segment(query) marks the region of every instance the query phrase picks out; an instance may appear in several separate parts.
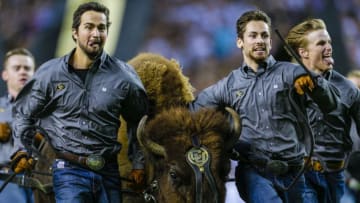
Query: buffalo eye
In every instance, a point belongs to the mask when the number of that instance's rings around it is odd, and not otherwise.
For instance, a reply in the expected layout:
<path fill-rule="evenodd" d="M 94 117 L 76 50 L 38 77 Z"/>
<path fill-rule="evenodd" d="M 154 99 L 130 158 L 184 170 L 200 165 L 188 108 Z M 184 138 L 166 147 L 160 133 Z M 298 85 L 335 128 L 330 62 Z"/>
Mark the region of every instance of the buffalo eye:
<path fill-rule="evenodd" d="M 169 175 L 173 183 L 178 183 L 176 184 L 180 183 L 180 179 L 175 169 L 170 169 L 169 171 Z"/>

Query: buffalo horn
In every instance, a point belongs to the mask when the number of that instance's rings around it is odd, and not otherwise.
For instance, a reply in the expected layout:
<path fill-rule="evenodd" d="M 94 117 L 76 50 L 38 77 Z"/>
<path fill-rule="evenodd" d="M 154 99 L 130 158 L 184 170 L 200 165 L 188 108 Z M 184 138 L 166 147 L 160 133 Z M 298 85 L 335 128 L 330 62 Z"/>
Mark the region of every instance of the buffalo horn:
<path fill-rule="evenodd" d="M 140 144 L 141 145 L 151 152 L 155 154 L 160 156 L 165 157 L 165 151 L 164 147 L 156 143 L 147 137 L 144 132 L 146 121 L 148 117 L 146 114 L 145 116 L 143 116 L 139 123 L 137 130 L 137 138 Z"/>
<path fill-rule="evenodd" d="M 226 111 L 230 113 L 232 117 L 232 120 L 233 122 L 231 126 L 232 126 L 232 131 L 231 137 L 227 140 L 225 145 L 226 149 L 230 150 L 234 145 L 239 138 L 241 133 L 241 123 L 240 118 L 236 111 L 229 107 L 225 107 Z"/>

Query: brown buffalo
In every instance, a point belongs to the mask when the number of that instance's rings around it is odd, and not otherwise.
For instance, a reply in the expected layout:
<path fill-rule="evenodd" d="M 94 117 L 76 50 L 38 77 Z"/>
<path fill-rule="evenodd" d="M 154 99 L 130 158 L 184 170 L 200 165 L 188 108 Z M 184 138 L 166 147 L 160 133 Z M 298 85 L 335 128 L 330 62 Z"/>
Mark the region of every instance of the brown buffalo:
<path fill-rule="evenodd" d="M 49 186 L 52 185 L 52 176 L 51 165 L 53 161 L 55 158 L 55 153 L 52 149 L 49 143 L 44 140 L 43 141 L 38 148 L 39 152 L 41 155 L 38 159 L 37 163 L 35 165 L 33 173 L 33 177 L 39 180 L 40 184 Z M 55 203 L 55 196 L 53 192 L 46 192 L 42 191 L 37 188 L 33 188 L 34 197 L 35 203 Z"/>
<path fill-rule="evenodd" d="M 146 90 L 149 100 L 150 105 L 149 120 L 159 113 L 172 107 L 185 106 L 194 99 L 193 93 L 194 89 L 189 82 L 189 78 L 183 74 L 180 64 L 175 59 L 168 59 L 159 54 L 149 53 L 141 53 L 127 62 L 132 66 L 138 74 Z M 127 156 L 128 142 L 126 134 L 126 122 L 121 119 L 122 126 L 120 127 L 118 135 L 119 141 L 122 145 L 122 149 L 118 156 L 119 170 L 122 177 L 128 177 L 132 167 L 130 162 Z M 123 193 L 123 203 L 140 203 L 145 201 L 141 193 L 137 195 L 133 193 Z M 129 190 L 131 191 L 135 188 L 128 188 L 128 181 L 123 181 L 122 186 L 123 190 Z"/>
<path fill-rule="evenodd" d="M 233 110 L 229 110 L 233 118 L 233 127 L 229 124 L 228 120 L 223 113 L 210 109 L 204 109 L 197 112 L 191 112 L 184 108 L 172 108 L 157 115 L 145 125 L 146 118 L 143 118 L 139 125 L 138 132 L 138 140 L 145 150 L 146 158 L 148 169 L 148 183 L 149 187 L 145 192 L 147 198 L 161 202 L 183 203 L 220 202 L 224 202 L 226 193 L 225 184 L 230 168 L 229 152 L 233 144 L 239 138 L 240 132 L 240 123 L 238 115 Z"/>

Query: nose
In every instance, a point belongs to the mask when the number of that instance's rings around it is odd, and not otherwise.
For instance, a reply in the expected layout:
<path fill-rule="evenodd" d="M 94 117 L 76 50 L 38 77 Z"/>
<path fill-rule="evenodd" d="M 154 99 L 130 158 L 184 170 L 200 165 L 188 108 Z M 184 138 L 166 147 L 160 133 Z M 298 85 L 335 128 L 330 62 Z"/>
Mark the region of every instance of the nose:
<path fill-rule="evenodd" d="M 256 37 L 256 43 L 263 43 L 264 42 L 264 38 L 260 35 Z"/>
<path fill-rule="evenodd" d="M 332 46 L 331 42 L 329 42 L 327 41 L 325 45 L 325 48 L 327 51 L 332 50 Z"/>
<path fill-rule="evenodd" d="M 98 28 L 94 28 L 93 31 L 93 33 L 92 33 L 94 37 L 99 37 L 100 36 L 100 32 Z"/>
<path fill-rule="evenodd" d="M 326 49 L 331 50 L 332 50 L 332 46 L 329 42 L 326 47 Z"/>

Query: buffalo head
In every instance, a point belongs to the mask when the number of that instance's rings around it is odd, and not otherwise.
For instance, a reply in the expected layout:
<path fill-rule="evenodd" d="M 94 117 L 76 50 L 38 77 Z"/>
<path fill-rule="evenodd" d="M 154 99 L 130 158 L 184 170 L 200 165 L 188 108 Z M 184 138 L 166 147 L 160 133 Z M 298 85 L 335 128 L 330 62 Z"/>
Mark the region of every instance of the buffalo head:
<path fill-rule="evenodd" d="M 232 116 L 232 125 L 229 120 L 223 113 L 210 109 L 203 109 L 197 112 L 191 112 L 184 108 L 171 108 L 170 110 L 164 111 L 146 124 L 146 117 L 141 120 L 138 129 L 138 139 L 143 148 L 147 159 L 148 171 L 148 183 L 156 181 L 158 185 L 151 193 L 152 197 L 158 202 L 176 202 L 187 203 L 194 202 L 198 203 L 203 202 L 223 202 L 225 197 L 225 184 L 230 168 L 229 152 L 233 145 L 240 135 L 240 120 L 236 112 L 229 108 L 228 110 Z"/>

